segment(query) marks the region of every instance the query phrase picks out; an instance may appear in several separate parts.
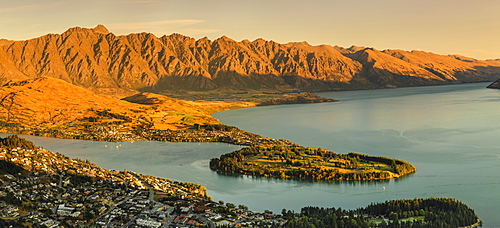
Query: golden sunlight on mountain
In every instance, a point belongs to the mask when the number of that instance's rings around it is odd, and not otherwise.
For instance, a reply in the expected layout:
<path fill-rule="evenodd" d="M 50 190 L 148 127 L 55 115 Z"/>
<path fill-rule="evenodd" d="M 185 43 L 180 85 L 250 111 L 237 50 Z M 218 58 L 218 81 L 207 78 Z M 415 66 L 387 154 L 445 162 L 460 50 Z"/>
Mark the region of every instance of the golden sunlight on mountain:
<path fill-rule="evenodd" d="M 179 129 L 188 128 L 195 124 L 214 124 L 219 122 L 209 114 L 230 109 L 254 106 L 252 103 L 204 102 L 182 101 L 160 95 L 147 93 L 135 95 L 124 100 L 119 100 L 108 96 L 96 94 L 90 91 L 55 78 L 44 77 L 28 80 L 12 81 L 0 88 L 0 118 L 3 126 L 15 126 L 19 128 L 36 128 L 51 129 L 82 130 L 91 127 L 96 127 L 108 125 L 119 125 L 122 130 L 130 130 L 140 126 L 147 126 L 158 129 Z"/>
<path fill-rule="evenodd" d="M 459 56 L 441 55 L 420 51 L 385 50 L 381 51 L 374 48 L 356 47 L 347 48 L 325 45 L 313 46 L 306 42 L 294 42 L 283 44 L 262 39 L 237 41 L 225 36 L 212 41 L 207 38 L 197 39 L 179 34 L 158 37 L 151 33 L 146 32 L 117 36 L 101 24 L 93 28 L 73 27 L 61 34 L 51 34 L 24 41 L 0 40 L 0 82 L 5 83 L 13 79 L 33 79 L 41 76 L 58 78 L 70 83 L 88 88 L 96 92 L 108 94 L 116 89 L 121 90 L 126 97 L 133 90 L 152 92 L 179 93 L 183 91 L 234 91 L 245 92 L 249 91 L 272 92 L 346 90 L 445 84 L 496 80 L 499 73 L 500 60 L 483 61 Z"/>

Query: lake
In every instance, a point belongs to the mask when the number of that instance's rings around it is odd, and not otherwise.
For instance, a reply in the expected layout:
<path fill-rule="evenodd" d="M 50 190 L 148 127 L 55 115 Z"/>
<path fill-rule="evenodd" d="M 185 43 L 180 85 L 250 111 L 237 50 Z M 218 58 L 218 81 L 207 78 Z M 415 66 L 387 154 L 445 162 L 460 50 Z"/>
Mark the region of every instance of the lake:
<path fill-rule="evenodd" d="M 500 145 L 497 141 L 500 134 L 500 90 L 486 89 L 487 83 L 375 90 L 319 93 L 319 95 L 341 100 L 333 103 L 273 106 L 234 110 L 214 114 L 222 123 L 235 126 L 248 131 L 270 137 L 287 139 L 304 146 L 320 147 L 340 153 L 356 152 L 405 160 L 415 165 L 418 172 L 397 180 L 361 182 L 333 182 L 286 180 L 219 175 L 208 168 L 209 159 L 242 148 L 238 146 L 219 143 L 174 143 L 141 141 L 116 143 L 58 139 L 28 136 L 25 137 L 46 149 L 90 161 L 108 169 L 126 170 L 178 180 L 197 183 L 207 187 L 207 192 L 215 200 L 247 205 L 250 209 L 260 211 L 268 209 L 280 214 L 282 207 L 298 211 L 305 206 L 341 207 L 345 209 L 352 209 L 387 200 L 420 197 L 454 197 L 472 207 L 484 222 L 484 227 L 500 227 Z"/>
<path fill-rule="evenodd" d="M 340 102 L 316 104 L 275 106 L 229 111 L 213 115 L 225 124 L 237 126 L 242 129 L 273 138 L 284 138 L 304 146 L 321 147 L 340 153 L 357 152 L 372 155 L 402 159 L 416 165 L 418 172 L 400 180 L 393 180 L 386 183 L 372 183 L 366 184 L 350 183 L 330 184 L 286 182 L 272 185 L 269 191 L 263 191 L 264 197 L 276 204 L 281 204 L 281 200 L 289 199 L 303 205 L 335 206 L 345 208 L 354 208 L 366 205 L 373 201 L 383 201 L 392 199 L 422 197 L 454 197 L 474 208 L 484 223 L 484 227 L 500 227 L 500 144 L 498 140 L 500 133 L 500 90 L 488 89 L 484 88 L 490 83 L 467 84 L 375 90 L 319 93 L 318 95 L 340 100 Z M 297 209 L 296 204 L 287 204 Z"/>

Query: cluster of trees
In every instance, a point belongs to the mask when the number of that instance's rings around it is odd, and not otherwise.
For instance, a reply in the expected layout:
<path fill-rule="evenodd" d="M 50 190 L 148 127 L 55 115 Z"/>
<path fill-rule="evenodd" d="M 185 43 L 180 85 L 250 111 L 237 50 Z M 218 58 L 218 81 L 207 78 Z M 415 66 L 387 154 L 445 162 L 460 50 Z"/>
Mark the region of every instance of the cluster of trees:
<path fill-rule="evenodd" d="M 479 221 L 473 210 L 464 204 L 452 198 L 430 198 L 426 199 L 396 200 L 373 204 L 364 208 L 353 210 L 343 210 L 340 208 L 330 208 L 308 207 L 302 208 L 301 213 L 292 213 L 283 209 L 283 215 L 288 221 L 283 227 L 293 228 L 328 227 L 349 227 L 353 228 L 384 227 L 389 227 L 400 228 L 407 227 L 411 228 L 430 227 L 461 227 L 473 225 Z M 383 218 L 383 222 L 375 222 L 374 218 Z M 405 222 L 400 219 L 407 219 Z M 418 219 L 414 217 L 421 217 Z"/>
<path fill-rule="evenodd" d="M 11 162 L 8 162 L 4 160 L 0 160 L 0 174 L 7 174 L 16 175 L 19 173 L 23 173 L 25 170 L 21 167 L 20 167 L 15 164 Z"/>
<path fill-rule="evenodd" d="M 16 135 L 10 135 L 4 138 L 0 138 L 0 147 L 8 149 L 20 148 L 28 150 L 34 150 L 36 147 L 32 142 L 27 140 L 23 138 L 21 138 Z"/>
<path fill-rule="evenodd" d="M 345 155 L 336 153 L 320 148 L 307 148 L 293 144 L 288 146 L 279 145 L 269 146 L 253 146 L 244 148 L 231 153 L 222 155 L 218 158 L 211 159 L 209 167 L 213 170 L 228 173 L 258 176 L 282 178 L 334 180 L 362 180 L 385 179 L 391 178 L 392 174 L 387 171 L 364 170 L 358 169 L 361 162 L 375 164 L 375 162 L 382 163 L 391 166 L 396 174 L 402 175 L 417 171 L 414 166 L 406 162 L 399 160 L 382 157 L 374 157 L 360 154 L 352 153 Z M 276 165 L 271 165 L 248 161 L 259 156 L 280 161 L 275 163 Z M 339 172 L 338 168 L 354 170 L 352 172 Z M 328 164 L 328 168 L 320 164 Z M 334 163 L 329 161 L 334 159 Z"/>
<path fill-rule="evenodd" d="M 435 224 L 430 227 L 440 227 L 440 224 L 445 223 L 453 227 L 462 227 L 471 225 L 477 222 L 478 218 L 473 209 L 470 208 L 461 202 L 451 198 L 417 198 L 410 200 L 401 200 L 389 201 L 382 203 L 371 204 L 364 209 L 364 212 L 371 215 L 383 215 L 397 221 L 397 220 L 415 216 L 424 216 L 424 222 L 428 224 Z"/>
<path fill-rule="evenodd" d="M 396 159 L 389 158 L 385 157 L 377 157 L 351 152 L 347 156 L 353 157 L 364 160 L 382 163 L 389 164 L 390 164 L 393 169 L 394 169 L 395 173 L 399 175 L 403 175 L 411 173 L 416 172 L 416 168 L 408 162 Z"/>
<path fill-rule="evenodd" d="M 9 204 L 17 206 L 21 206 L 23 202 L 17 197 L 12 193 L 10 192 L 5 196 L 0 196 L 0 201 L 2 201 L 6 203 L 7 204 Z"/>
<path fill-rule="evenodd" d="M 129 117 L 121 114 L 113 113 L 112 114 L 111 109 L 103 110 L 95 110 L 92 108 L 90 108 L 89 111 L 94 111 L 98 116 L 103 117 L 112 118 L 122 120 L 125 122 L 130 122 L 133 120 Z M 89 122 L 96 122 L 100 119 L 98 117 L 94 117 L 94 119 L 89 119 Z"/>
<path fill-rule="evenodd" d="M 22 222 L 18 220 L 8 220 L 0 219 L 0 227 L 28 227 L 24 225 L 23 222 Z"/>
<path fill-rule="evenodd" d="M 97 180 L 97 178 L 92 176 L 75 174 L 68 174 L 70 173 L 66 174 L 69 176 L 70 183 L 74 184 L 76 186 L 81 186 L 86 184 L 87 183 L 91 183 Z"/>

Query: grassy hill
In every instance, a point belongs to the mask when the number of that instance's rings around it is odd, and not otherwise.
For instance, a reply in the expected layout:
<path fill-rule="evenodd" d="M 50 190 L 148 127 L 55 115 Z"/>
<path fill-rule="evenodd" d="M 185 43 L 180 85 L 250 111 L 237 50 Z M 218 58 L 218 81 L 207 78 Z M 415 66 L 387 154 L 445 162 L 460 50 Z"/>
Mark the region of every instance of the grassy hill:
<path fill-rule="evenodd" d="M 140 126 L 145 126 L 156 129 L 182 129 L 189 128 L 196 124 L 218 124 L 218 120 L 209 115 L 224 110 L 254 106 L 256 104 L 249 102 L 231 102 L 213 101 L 209 102 L 183 101 L 156 94 L 146 93 L 139 93 L 121 100 L 109 96 L 97 94 L 81 87 L 70 84 L 62 80 L 49 77 L 43 77 L 35 79 L 12 81 L 0 88 L 0 124 L 3 128 L 18 129 L 53 129 L 80 130 L 91 127 L 116 125 L 124 131 L 133 129 Z"/>

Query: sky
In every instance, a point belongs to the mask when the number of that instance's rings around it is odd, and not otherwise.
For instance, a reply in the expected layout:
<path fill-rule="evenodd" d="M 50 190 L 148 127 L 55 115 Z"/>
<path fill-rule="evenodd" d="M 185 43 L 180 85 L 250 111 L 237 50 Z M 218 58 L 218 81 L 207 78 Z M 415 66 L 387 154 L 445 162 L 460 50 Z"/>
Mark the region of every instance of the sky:
<path fill-rule="evenodd" d="M 457 54 L 480 59 L 500 59 L 500 0 L 318 0 L 126 0 L 0 0 L 0 38 L 12 40 L 25 40 L 45 35 L 50 33 L 59 34 L 74 26 L 92 28 L 99 24 L 106 26 L 114 35 L 124 35 L 132 33 L 147 32 L 160 36 L 178 33 L 198 39 L 204 37 L 214 40 L 224 35 L 238 41 L 247 39 L 251 41 L 261 38 L 282 43 L 307 41 L 311 45 L 327 44 L 344 47 L 357 46 L 371 47 L 381 50 L 387 49 L 422 50 L 439 54 Z"/>

